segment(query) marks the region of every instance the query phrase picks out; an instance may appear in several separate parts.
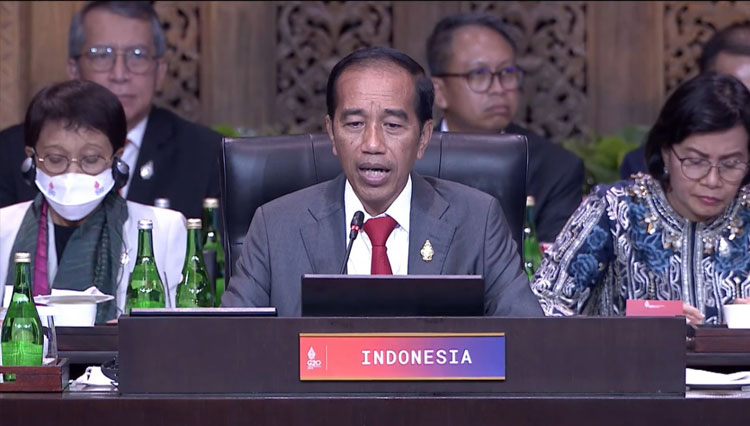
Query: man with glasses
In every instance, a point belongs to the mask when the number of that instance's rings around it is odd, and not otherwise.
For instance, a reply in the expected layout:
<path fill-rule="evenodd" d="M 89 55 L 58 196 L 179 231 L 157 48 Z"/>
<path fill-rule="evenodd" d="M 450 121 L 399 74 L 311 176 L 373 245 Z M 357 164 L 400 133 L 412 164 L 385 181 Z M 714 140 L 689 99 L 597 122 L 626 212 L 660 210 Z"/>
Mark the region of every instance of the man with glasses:
<path fill-rule="evenodd" d="M 527 137 L 529 146 L 529 160 L 526 186 L 528 194 L 535 197 L 535 219 L 538 236 L 541 241 L 552 241 L 580 202 L 584 177 L 582 161 L 573 154 L 531 131 L 513 123 L 518 108 L 523 72 L 517 65 L 515 44 L 505 31 L 499 19 L 487 15 L 464 14 L 446 17 L 437 24 L 427 42 L 427 58 L 435 90 L 435 104 L 442 110 L 444 117 L 438 128 L 442 131 L 488 134 L 502 132 L 520 134 Z"/>
<path fill-rule="evenodd" d="M 127 121 L 127 140 L 122 158 L 130 167 L 130 179 L 120 192 L 128 200 L 150 205 L 158 198 L 170 199 L 171 208 L 180 211 L 188 217 L 200 217 L 203 198 L 219 196 L 218 156 L 220 148 L 220 135 L 202 126 L 183 120 L 173 113 L 153 105 L 155 92 L 161 88 L 167 72 L 165 35 L 151 2 L 89 2 L 72 20 L 68 39 L 69 59 L 67 70 L 71 78 L 93 81 L 105 87 L 115 94 L 123 106 Z M 37 191 L 23 182 L 19 169 L 23 157 L 23 128 L 14 126 L 0 133 L 0 207 L 33 198 Z"/>

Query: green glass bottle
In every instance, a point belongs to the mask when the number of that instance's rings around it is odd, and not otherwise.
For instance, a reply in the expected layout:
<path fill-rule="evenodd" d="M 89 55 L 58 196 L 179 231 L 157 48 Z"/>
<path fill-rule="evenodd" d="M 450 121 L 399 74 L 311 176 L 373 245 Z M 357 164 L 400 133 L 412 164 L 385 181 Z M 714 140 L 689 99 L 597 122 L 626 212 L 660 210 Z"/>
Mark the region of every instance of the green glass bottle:
<path fill-rule="evenodd" d="M 151 220 L 139 220 L 138 225 L 139 232 L 138 239 L 138 250 L 136 262 L 130 277 L 126 293 L 126 301 L 125 312 L 129 314 L 132 308 L 162 308 L 166 306 L 165 290 L 154 259 L 152 234 L 153 224 Z"/>
<path fill-rule="evenodd" d="M 40 319 L 32 296 L 31 273 L 30 263 L 31 259 L 29 252 L 15 252 L 14 257 L 15 268 L 13 295 L 4 320 L 0 334 L 0 344 L 2 348 L 2 363 L 6 366 L 38 366 L 42 364 L 43 340 L 43 331 Z M 15 374 L 5 374 L 4 381 L 15 381 Z"/>
<path fill-rule="evenodd" d="M 182 278 L 176 290 L 176 306 L 185 308 L 198 307 L 213 307 L 215 303 L 215 290 L 207 275 L 202 252 L 201 234 L 202 224 L 201 219 L 187 219 L 187 248 L 185 260 L 182 272 Z"/>
<path fill-rule="evenodd" d="M 218 213 L 219 205 L 219 200 L 215 198 L 205 198 L 203 206 L 203 250 L 212 250 L 216 251 L 217 267 L 215 285 L 215 306 L 220 306 L 221 298 L 225 288 L 224 272 L 225 264 L 225 256 L 222 244 L 222 239 L 219 230 L 219 217 Z"/>
<path fill-rule="evenodd" d="M 535 200 L 533 196 L 527 196 L 526 203 L 523 234 L 523 247 L 524 269 L 530 281 L 531 281 L 542 260 L 542 254 L 535 229 L 533 217 L 533 209 L 535 204 Z"/>

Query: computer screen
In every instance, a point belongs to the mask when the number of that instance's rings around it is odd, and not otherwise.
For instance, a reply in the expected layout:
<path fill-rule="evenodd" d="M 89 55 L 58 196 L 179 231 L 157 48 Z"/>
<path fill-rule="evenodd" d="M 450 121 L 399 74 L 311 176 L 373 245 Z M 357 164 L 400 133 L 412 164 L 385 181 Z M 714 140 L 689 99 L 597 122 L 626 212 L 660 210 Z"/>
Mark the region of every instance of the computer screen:
<path fill-rule="evenodd" d="M 484 312 L 484 284 L 482 276 L 472 275 L 320 275 L 306 274 L 302 276 L 301 289 L 302 316 L 482 316 Z"/>
<path fill-rule="evenodd" d="M 277 316 L 276 308 L 272 307 L 244 307 L 242 308 L 133 308 L 129 315 L 135 317 L 174 316 Z"/>

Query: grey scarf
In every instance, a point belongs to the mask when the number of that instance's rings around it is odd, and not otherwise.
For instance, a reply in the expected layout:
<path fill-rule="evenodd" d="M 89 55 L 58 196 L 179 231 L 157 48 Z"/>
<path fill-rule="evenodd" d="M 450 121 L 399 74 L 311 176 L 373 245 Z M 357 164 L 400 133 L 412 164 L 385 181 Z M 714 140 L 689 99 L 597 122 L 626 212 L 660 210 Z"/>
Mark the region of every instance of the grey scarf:
<path fill-rule="evenodd" d="M 115 295 L 116 289 L 120 255 L 123 243 L 122 227 L 128 216 L 127 203 L 113 190 L 104 199 L 94 213 L 73 232 L 58 262 L 58 269 L 50 288 L 84 290 L 92 285 L 96 286 L 102 293 Z M 39 217 L 44 196 L 39 193 L 25 214 L 12 248 L 9 261 L 11 266 L 13 253 L 21 251 L 32 253 L 32 271 L 35 266 L 35 255 L 39 228 Z M 117 317 L 116 299 L 108 302 L 98 304 L 96 322 L 101 323 Z M 9 268 L 9 274 L 13 269 Z"/>

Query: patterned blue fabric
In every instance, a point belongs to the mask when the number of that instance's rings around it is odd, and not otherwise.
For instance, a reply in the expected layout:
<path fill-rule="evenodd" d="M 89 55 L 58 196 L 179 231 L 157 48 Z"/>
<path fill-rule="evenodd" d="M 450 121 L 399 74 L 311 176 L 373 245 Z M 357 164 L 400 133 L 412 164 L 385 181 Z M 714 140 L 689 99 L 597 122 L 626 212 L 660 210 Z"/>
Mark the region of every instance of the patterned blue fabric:
<path fill-rule="evenodd" d="M 676 213 L 669 204 L 660 184 L 647 175 L 638 175 L 634 180 L 618 182 L 610 186 L 598 185 L 578 208 L 545 255 L 545 259 L 534 277 L 532 287 L 547 315 L 624 315 L 626 299 L 682 300 L 699 308 L 706 318 L 706 323 L 722 323 L 721 307 L 736 297 L 750 297 L 750 187 L 741 188 L 737 197 L 720 216 L 708 222 L 691 223 Z"/>
<path fill-rule="evenodd" d="M 750 232 L 745 232 L 739 237 L 729 243 L 728 255 L 724 256 L 716 256 L 716 263 L 715 267 L 717 272 L 722 275 L 728 275 L 734 271 L 746 271 L 750 270 L 750 250 L 747 248 L 750 247 L 749 238 Z"/>
<path fill-rule="evenodd" d="M 575 256 L 568 269 L 568 273 L 572 276 L 579 287 L 593 287 L 598 281 L 603 270 L 603 265 L 609 262 L 613 251 L 611 239 L 608 234 L 600 225 L 596 225 L 592 229 L 588 236 L 585 238 L 580 250 Z"/>

